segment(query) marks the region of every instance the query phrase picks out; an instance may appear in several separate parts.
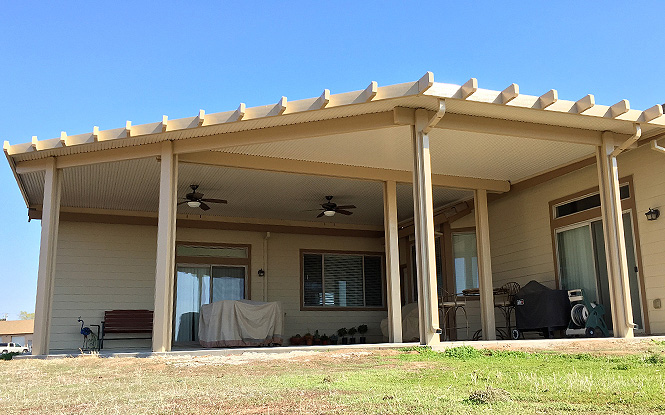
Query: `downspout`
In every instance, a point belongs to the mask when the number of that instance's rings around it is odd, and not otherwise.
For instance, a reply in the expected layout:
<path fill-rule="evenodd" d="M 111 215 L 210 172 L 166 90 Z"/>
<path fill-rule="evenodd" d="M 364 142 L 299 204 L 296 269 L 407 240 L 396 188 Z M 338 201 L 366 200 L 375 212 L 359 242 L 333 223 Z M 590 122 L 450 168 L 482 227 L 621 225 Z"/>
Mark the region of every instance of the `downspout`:
<path fill-rule="evenodd" d="M 634 134 L 618 147 L 610 154 L 610 158 L 616 158 L 617 156 L 639 140 L 642 134 L 641 126 L 637 122 L 634 125 L 635 130 Z M 628 308 L 624 306 L 624 317 L 628 325 L 633 328 L 637 327 L 637 326 L 628 315 Z M 618 209 L 621 209 L 620 205 Z"/>
<path fill-rule="evenodd" d="M 266 232 L 263 242 L 263 269 L 264 273 L 263 280 L 263 301 L 268 302 L 268 277 L 269 273 L 268 268 L 268 240 L 270 237 L 270 232 Z"/>

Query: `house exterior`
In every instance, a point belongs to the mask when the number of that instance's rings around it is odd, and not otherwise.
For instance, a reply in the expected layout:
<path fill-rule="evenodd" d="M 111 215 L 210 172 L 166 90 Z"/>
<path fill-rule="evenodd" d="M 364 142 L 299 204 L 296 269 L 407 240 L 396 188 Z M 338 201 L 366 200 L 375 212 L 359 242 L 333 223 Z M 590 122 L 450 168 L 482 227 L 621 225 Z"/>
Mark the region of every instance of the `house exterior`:
<path fill-rule="evenodd" d="M 236 110 L 157 122 L 88 133 L 11 145 L 5 141 L 4 151 L 24 197 L 30 219 L 40 219 L 42 228 L 33 354 L 76 349 L 81 343 L 77 317 L 96 325 L 108 309 L 154 309 L 154 325 L 151 340 L 117 343 L 114 347 L 147 346 L 158 352 L 195 342 L 198 307 L 222 297 L 281 302 L 287 336 L 316 331 L 332 335 L 338 328 L 368 324 L 368 341 L 383 341 L 379 322 L 388 318 L 388 342 L 402 342 L 401 306 L 418 301 L 420 343 L 433 344 L 441 340 L 440 302 L 445 294 L 476 288 L 479 295 L 465 306 L 472 333 L 479 329 L 484 339 L 495 339 L 503 317 L 495 310 L 493 288 L 510 281 L 523 285 L 533 279 L 552 288 L 579 288 L 609 309 L 608 322 L 615 337 L 665 333 L 663 220 L 647 220 L 646 211 L 661 207 L 665 198 L 665 155 L 657 140 L 665 135 L 665 118 L 660 104 L 643 111 L 633 110 L 625 99 L 611 106 L 596 105 L 592 94 L 575 101 L 560 100 L 555 89 L 540 96 L 522 95 L 515 83 L 501 91 L 484 90 L 473 79 L 461 86 L 434 82 L 430 72 L 415 82 L 380 87 L 374 82 L 362 90 L 332 95 L 327 89 L 319 97 L 290 102 L 283 96 L 276 104 L 250 108 L 241 103 Z M 458 316 L 453 336 L 466 337 Z"/>
<path fill-rule="evenodd" d="M 32 347 L 34 327 L 34 320 L 15 320 L 11 321 L 0 321 L 0 343 L 8 343 L 10 342 L 19 344 L 22 346 Z"/>

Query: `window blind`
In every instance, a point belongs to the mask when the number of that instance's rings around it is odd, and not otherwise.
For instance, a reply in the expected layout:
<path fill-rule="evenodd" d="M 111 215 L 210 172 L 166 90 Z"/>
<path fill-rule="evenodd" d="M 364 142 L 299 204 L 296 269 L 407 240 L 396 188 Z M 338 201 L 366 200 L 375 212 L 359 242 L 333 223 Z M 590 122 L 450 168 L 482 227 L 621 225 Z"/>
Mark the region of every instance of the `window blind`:
<path fill-rule="evenodd" d="M 303 305 L 311 307 L 382 307 L 384 303 L 383 298 L 382 257 L 377 255 L 322 253 L 304 253 L 303 258 Z"/>

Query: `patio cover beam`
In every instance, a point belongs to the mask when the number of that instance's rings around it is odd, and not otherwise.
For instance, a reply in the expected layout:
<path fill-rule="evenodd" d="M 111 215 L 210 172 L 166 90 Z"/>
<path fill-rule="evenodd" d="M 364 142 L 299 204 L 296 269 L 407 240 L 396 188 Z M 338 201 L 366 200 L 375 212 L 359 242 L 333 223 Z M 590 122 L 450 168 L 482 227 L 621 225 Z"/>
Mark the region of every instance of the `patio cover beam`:
<path fill-rule="evenodd" d="M 179 162 L 186 163 L 270 171 L 322 176 L 363 180 L 382 181 L 394 181 L 400 183 L 410 183 L 414 180 L 412 173 L 408 171 L 327 163 L 286 159 L 219 152 L 212 152 L 208 151 L 196 153 L 179 155 Z M 485 189 L 491 192 L 506 192 L 510 190 L 510 182 L 503 180 L 487 179 L 437 174 L 432 174 L 432 184 L 435 186 L 465 189 Z"/>
<path fill-rule="evenodd" d="M 152 343 L 152 351 L 157 352 L 171 351 L 172 342 L 173 293 L 174 285 L 175 247 L 177 190 L 178 176 L 178 156 L 173 153 L 172 142 L 162 142 L 160 178 L 157 242 L 154 308 Z"/>
<path fill-rule="evenodd" d="M 61 191 L 61 172 L 56 167 L 54 158 L 48 159 L 49 165 L 45 172 L 44 185 L 43 212 L 41 224 L 41 236 L 35 314 L 34 334 L 32 354 L 37 355 L 44 355 L 49 353 L 49 349 L 53 288 L 55 275 L 56 257 Z"/>

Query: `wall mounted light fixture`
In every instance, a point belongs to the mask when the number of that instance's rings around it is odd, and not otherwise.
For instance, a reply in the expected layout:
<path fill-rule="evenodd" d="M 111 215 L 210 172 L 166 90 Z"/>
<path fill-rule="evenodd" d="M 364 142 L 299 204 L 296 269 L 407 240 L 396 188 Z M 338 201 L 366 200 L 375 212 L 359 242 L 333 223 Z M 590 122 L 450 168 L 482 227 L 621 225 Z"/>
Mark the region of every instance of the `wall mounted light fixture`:
<path fill-rule="evenodd" d="M 658 208 L 649 208 L 649 209 L 645 214 L 647 218 L 647 220 L 652 221 L 656 220 L 660 216 L 660 212 Z"/>
<path fill-rule="evenodd" d="M 258 276 L 260 277 L 264 277 L 265 275 L 265 271 L 263 269 L 259 269 L 258 272 Z"/>

